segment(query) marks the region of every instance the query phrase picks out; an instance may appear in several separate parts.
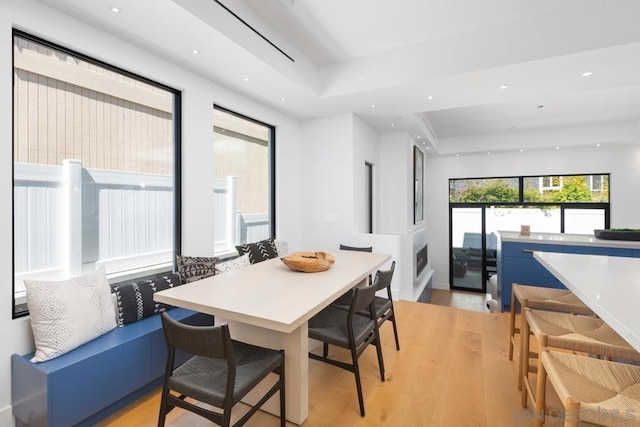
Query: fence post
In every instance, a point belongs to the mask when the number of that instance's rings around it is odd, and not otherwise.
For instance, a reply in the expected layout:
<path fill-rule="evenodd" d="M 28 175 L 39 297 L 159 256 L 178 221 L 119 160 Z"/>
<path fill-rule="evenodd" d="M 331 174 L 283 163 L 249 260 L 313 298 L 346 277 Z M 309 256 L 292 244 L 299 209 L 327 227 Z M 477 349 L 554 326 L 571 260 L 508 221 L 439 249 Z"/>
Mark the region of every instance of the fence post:
<path fill-rule="evenodd" d="M 226 176 L 227 186 L 226 209 L 227 224 L 226 237 L 231 246 L 229 249 L 234 249 L 234 247 L 237 243 L 236 236 L 236 229 L 237 225 L 236 220 L 237 193 L 236 178 L 235 176 Z"/>
<path fill-rule="evenodd" d="M 76 276 L 81 274 L 82 266 L 82 164 L 80 160 L 72 159 L 65 159 L 63 162 L 63 192 L 62 217 L 63 221 L 62 246 L 62 258 L 65 272 L 68 277 Z"/>

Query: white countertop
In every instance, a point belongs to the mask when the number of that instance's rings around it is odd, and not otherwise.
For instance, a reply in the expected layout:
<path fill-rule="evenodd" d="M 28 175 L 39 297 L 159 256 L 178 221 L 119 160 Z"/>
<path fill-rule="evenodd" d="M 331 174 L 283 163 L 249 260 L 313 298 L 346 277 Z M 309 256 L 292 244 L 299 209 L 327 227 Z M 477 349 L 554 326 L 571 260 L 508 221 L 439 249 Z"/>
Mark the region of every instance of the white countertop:
<path fill-rule="evenodd" d="M 570 234 L 560 233 L 533 233 L 529 236 L 521 236 L 519 232 L 507 231 L 497 231 L 502 241 L 529 243 L 552 244 L 562 244 L 580 246 L 590 246 L 620 248 L 635 249 L 640 249 L 640 241 L 608 240 L 598 239 L 593 235 Z"/>
<path fill-rule="evenodd" d="M 640 351 L 640 258 L 635 258 L 543 252 L 534 252 L 534 257 L 553 274 L 570 290 L 638 351 Z"/>

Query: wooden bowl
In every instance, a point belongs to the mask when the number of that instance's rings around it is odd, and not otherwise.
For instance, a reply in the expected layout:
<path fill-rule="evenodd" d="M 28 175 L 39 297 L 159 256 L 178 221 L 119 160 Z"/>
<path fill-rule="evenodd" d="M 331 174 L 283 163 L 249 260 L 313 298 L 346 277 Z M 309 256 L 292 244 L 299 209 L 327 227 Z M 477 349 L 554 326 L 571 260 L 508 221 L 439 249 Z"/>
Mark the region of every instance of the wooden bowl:
<path fill-rule="evenodd" d="M 335 257 L 331 253 L 323 252 L 296 252 L 281 258 L 281 261 L 292 270 L 302 272 L 308 272 L 308 273 L 325 271 L 332 267 L 335 261 Z"/>

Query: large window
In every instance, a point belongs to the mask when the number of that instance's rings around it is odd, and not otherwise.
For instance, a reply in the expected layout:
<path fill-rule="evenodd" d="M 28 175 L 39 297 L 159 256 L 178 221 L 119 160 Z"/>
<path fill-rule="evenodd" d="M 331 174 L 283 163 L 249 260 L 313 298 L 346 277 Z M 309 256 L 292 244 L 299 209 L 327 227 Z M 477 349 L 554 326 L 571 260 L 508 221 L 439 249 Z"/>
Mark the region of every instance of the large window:
<path fill-rule="evenodd" d="M 14 66 L 13 109 L 14 305 L 14 317 L 26 313 L 23 279 L 64 279 L 104 266 L 110 279 L 118 280 L 172 269 L 174 253 L 179 248 L 178 193 L 179 164 L 176 160 L 179 152 L 180 92 L 16 30 L 13 35 L 13 62 Z"/>
<path fill-rule="evenodd" d="M 275 236 L 274 193 L 274 127 L 215 105 L 213 110 L 214 130 L 214 176 L 215 180 L 214 191 L 214 242 L 216 254 L 222 257 L 236 253 L 234 246 L 254 242 Z"/>
<path fill-rule="evenodd" d="M 452 288 L 485 292 L 487 280 L 496 270 L 497 231 L 519 231 L 521 225 L 529 225 L 532 232 L 587 234 L 593 235 L 595 229 L 609 228 L 609 174 L 593 175 L 581 175 L 453 179 L 449 180 L 450 214 L 450 279 Z"/>

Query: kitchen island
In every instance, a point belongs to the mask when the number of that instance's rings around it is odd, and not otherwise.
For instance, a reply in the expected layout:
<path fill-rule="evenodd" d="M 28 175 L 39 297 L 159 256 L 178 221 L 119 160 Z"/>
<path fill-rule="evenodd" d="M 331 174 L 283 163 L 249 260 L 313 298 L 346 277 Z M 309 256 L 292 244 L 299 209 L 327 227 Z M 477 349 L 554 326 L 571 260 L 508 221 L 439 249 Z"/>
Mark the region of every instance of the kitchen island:
<path fill-rule="evenodd" d="M 610 240 L 597 239 L 592 235 L 584 235 L 557 233 L 533 233 L 529 236 L 521 236 L 519 232 L 505 231 L 498 231 L 498 286 L 500 293 L 501 307 L 502 311 L 508 310 L 511 302 L 511 288 L 513 283 L 558 288 L 566 288 L 562 282 L 536 260 L 533 255 L 534 251 L 557 253 L 566 253 L 596 255 L 605 255 L 619 257 L 640 258 L 640 242 L 636 241 Z"/>

